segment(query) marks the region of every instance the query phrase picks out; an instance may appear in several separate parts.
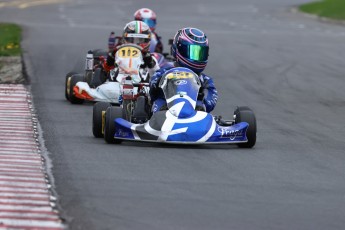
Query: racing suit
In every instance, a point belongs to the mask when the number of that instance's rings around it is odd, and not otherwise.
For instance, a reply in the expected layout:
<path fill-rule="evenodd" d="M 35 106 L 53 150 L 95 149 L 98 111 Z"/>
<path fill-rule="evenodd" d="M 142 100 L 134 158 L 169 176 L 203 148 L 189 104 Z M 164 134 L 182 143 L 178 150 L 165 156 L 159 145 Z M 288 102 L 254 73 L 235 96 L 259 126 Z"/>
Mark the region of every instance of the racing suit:
<path fill-rule="evenodd" d="M 140 67 L 143 69 L 147 68 L 149 75 L 149 76 L 153 76 L 155 72 L 156 71 L 160 69 L 160 68 L 157 61 L 156 60 L 152 55 L 150 52 L 143 52 L 143 58 L 144 64 Z M 118 49 L 116 48 L 119 46 L 116 46 L 112 51 L 108 53 L 106 61 L 103 65 L 103 69 L 108 73 L 108 76 L 109 80 L 113 81 L 116 79 L 111 79 L 110 75 L 109 74 L 110 70 L 114 69 L 115 67 L 115 55 Z M 147 81 L 150 79 L 144 79 L 143 80 Z"/>
<path fill-rule="evenodd" d="M 215 87 L 212 77 L 209 76 L 202 73 L 198 75 L 201 82 L 201 87 L 199 92 L 203 95 L 202 102 L 198 97 L 197 106 L 205 107 L 206 112 L 211 112 L 215 108 L 218 98 L 218 93 Z M 168 67 L 170 68 L 162 69 L 158 70 L 152 77 L 150 81 L 150 94 L 152 106 L 152 111 L 153 113 L 163 109 L 166 105 L 166 101 L 164 97 L 163 91 L 158 87 L 159 81 L 166 71 L 175 67 Z"/>
<path fill-rule="evenodd" d="M 152 32 L 151 35 L 152 35 L 151 38 L 150 47 L 149 49 L 152 54 L 152 52 L 163 53 L 163 45 L 161 41 L 161 37 L 156 34 L 158 33 Z"/>

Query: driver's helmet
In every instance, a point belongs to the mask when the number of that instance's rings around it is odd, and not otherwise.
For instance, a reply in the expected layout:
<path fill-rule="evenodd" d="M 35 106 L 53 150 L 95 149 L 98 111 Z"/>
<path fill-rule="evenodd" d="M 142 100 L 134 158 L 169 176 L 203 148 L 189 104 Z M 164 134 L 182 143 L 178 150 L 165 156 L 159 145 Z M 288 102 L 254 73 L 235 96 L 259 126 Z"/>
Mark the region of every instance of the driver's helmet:
<path fill-rule="evenodd" d="M 149 26 L 145 23 L 141 21 L 131 21 L 125 26 L 122 38 L 123 40 L 123 44 L 130 43 L 139 45 L 145 51 L 147 51 L 150 45 L 151 37 L 151 32 Z"/>
<path fill-rule="evenodd" d="M 204 32 L 196 28 L 185 28 L 178 30 L 175 36 L 171 47 L 171 51 L 172 55 L 176 60 L 179 66 L 185 67 L 190 69 L 194 71 L 194 72 L 198 74 L 202 72 L 205 68 L 207 64 L 208 60 L 209 52 L 209 48 L 208 39 Z"/>
<path fill-rule="evenodd" d="M 135 20 L 142 21 L 144 22 L 150 27 L 151 31 L 154 31 L 156 26 L 156 16 L 155 12 L 150 9 L 146 8 L 142 8 L 138 10 L 134 13 L 134 16 Z"/>

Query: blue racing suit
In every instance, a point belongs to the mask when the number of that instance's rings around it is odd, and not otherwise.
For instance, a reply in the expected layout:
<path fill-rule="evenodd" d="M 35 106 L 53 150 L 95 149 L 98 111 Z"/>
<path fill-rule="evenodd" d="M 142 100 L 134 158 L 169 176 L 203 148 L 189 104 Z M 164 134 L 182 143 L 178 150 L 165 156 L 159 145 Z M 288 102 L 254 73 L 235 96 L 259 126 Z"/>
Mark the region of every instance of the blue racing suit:
<path fill-rule="evenodd" d="M 206 110 L 206 112 L 210 112 L 215 108 L 218 98 L 218 93 L 215 87 L 213 80 L 210 76 L 200 73 L 199 78 L 201 82 L 201 86 L 200 90 L 204 95 L 203 101 L 198 101 L 197 104 L 201 103 L 205 106 Z M 161 78 L 164 74 L 165 72 L 174 67 L 168 67 L 168 68 L 157 70 L 150 80 L 150 94 L 152 105 L 152 112 L 156 112 L 160 110 L 162 107 L 166 105 L 166 101 L 165 100 L 163 91 L 158 87 L 159 82 Z"/>

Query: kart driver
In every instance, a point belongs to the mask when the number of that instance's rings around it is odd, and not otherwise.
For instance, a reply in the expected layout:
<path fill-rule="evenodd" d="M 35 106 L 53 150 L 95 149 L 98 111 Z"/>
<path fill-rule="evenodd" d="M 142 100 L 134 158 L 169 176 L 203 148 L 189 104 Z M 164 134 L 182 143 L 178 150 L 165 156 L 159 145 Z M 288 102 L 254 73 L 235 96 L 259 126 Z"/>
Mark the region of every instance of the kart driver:
<path fill-rule="evenodd" d="M 142 21 L 146 23 L 150 28 L 151 32 L 151 41 L 149 49 L 149 50 L 152 54 L 153 52 L 162 53 L 163 51 L 163 45 L 161 41 L 161 37 L 157 35 L 156 31 L 155 33 L 156 23 L 156 16 L 155 12 L 150 9 L 146 8 L 141 8 L 134 13 L 135 20 Z"/>
<path fill-rule="evenodd" d="M 136 44 L 142 48 L 143 59 L 144 63 L 142 68 L 147 68 L 151 77 L 160 67 L 155 59 L 149 51 L 150 44 L 151 38 L 151 32 L 149 26 L 145 23 L 141 21 L 132 21 L 125 25 L 121 42 L 110 52 L 108 53 L 106 61 L 103 65 L 103 68 L 107 73 L 111 81 L 116 81 L 110 76 L 109 72 L 115 68 L 115 53 L 116 55 L 118 45 L 122 45 L 127 43 Z"/>
<path fill-rule="evenodd" d="M 218 98 L 218 94 L 213 81 L 211 77 L 202 73 L 206 66 L 207 65 L 209 48 L 208 39 L 202 30 L 194 28 L 185 28 L 178 30 L 174 38 L 171 48 L 171 53 L 175 60 L 174 65 L 177 66 L 189 68 L 198 75 L 201 82 L 200 94 L 204 97 L 197 101 L 197 106 L 198 108 L 207 112 L 211 112 L 215 108 Z M 158 70 L 152 77 L 150 81 L 150 94 L 152 106 L 152 111 L 153 113 L 166 108 L 166 102 L 162 90 L 158 87 L 160 78 L 164 75 L 165 72 L 174 67 L 170 67 Z"/>

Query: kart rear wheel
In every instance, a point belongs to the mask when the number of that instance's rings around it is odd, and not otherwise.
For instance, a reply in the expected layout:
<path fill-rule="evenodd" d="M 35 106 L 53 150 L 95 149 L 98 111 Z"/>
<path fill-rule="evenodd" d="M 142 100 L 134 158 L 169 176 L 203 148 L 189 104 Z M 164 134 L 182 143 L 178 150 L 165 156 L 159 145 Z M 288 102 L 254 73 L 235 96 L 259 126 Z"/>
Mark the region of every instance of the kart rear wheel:
<path fill-rule="evenodd" d="M 256 121 L 255 115 L 253 111 L 248 107 L 242 106 L 244 107 L 239 107 L 235 110 L 234 114 L 236 115 L 235 122 L 235 123 L 246 122 L 249 124 L 246 134 L 248 141 L 249 142 L 243 143 L 236 144 L 241 148 L 251 148 L 255 145 L 256 141 L 257 126 Z"/>
<path fill-rule="evenodd" d="M 77 98 L 73 90 L 74 86 L 79 82 L 83 82 L 84 76 L 81 74 L 76 74 L 72 76 L 71 75 L 69 88 L 70 90 L 69 97 L 69 101 L 73 104 L 82 104 L 84 101 L 84 99 Z"/>
<path fill-rule="evenodd" d="M 119 144 L 123 141 L 120 139 L 118 139 L 114 138 L 115 132 L 115 124 L 114 120 L 117 118 L 122 118 L 122 108 L 120 107 L 116 107 L 110 106 L 106 111 L 105 120 L 104 133 L 104 137 L 105 141 L 109 144 Z"/>
<path fill-rule="evenodd" d="M 84 80 L 82 80 L 90 85 L 93 77 L 93 71 L 91 70 L 85 70 L 84 76 Z"/>
<path fill-rule="evenodd" d="M 69 88 L 70 82 L 71 75 L 72 76 L 76 74 L 78 73 L 71 71 L 73 72 L 69 72 L 65 77 L 65 96 L 66 100 L 70 101 L 69 100 L 69 96 L 70 90 L 69 92 L 70 86 Z"/>
<path fill-rule="evenodd" d="M 108 54 L 107 50 L 101 49 L 94 49 L 93 51 L 92 49 L 94 59 L 97 59 L 95 60 L 99 59 L 100 56 L 104 56 L 102 57 L 106 58 Z"/>
<path fill-rule="evenodd" d="M 99 138 L 103 137 L 104 119 L 105 112 L 107 109 L 107 108 L 111 106 L 111 104 L 107 102 L 97 102 L 93 107 L 93 118 L 92 129 L 94 137 Z"/>
<path fill-rule="evenodd" d="M 122 113 L 123 120 L 124 119 L 128 121 L 131 122 L 132 118 L 132 114 L 134 105 L 134 102 L 133 101 L 129 99 L 125 99 L 124 101 L 123 99 L 122 106 L 123 110 L 122 111 L 123 115 Z"/>
<path fill-rule="evenodd" d="M 92 88 L 96 88 L 97 87 L 104 83 L 106 81 L 106 77 L 104 71 L 100 68 L 96 68 L 94 72 L 91 80 L 90 81 L 90 85 Z"/>

